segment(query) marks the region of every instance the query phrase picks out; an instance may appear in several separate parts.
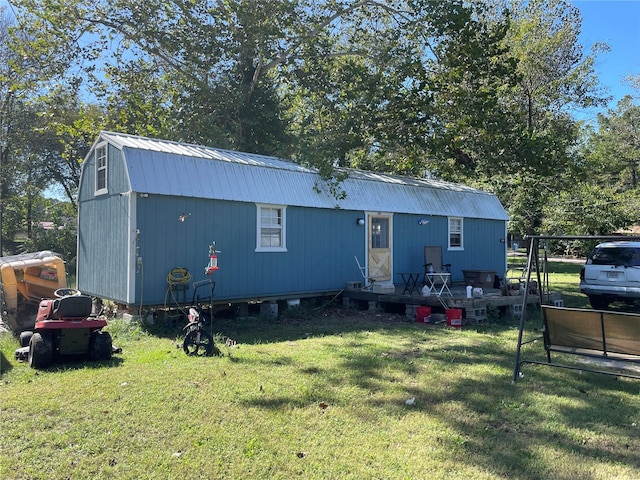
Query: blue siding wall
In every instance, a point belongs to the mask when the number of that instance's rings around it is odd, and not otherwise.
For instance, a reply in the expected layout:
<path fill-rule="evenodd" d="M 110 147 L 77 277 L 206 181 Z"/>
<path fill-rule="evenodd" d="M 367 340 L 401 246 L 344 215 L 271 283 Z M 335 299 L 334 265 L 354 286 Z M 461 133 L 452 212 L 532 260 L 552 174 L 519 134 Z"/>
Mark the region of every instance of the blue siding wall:
<path fill-rule="evenodd" d="M 221 252 L 218 256 L 220 269 L 212 275 L 216 283 L 216 298 L 228 300 L 258 298 L 270 296 L 318 293 L 344 288 L 347 281 L 361 280 L 353 255 L 364 257 L 364 227 L 356 225 L 356 219 L 364 214 L 346 211 L 291 207 L 286 208 L 286 252 L 256 252 L 256 224 L 257 206 L 252 203 L 219 201 L 181 197 L 150 195 L 137 201 L 137 227 L 140 232 L 139 243 L 145 269 L 136 278 L 137 285 L 144 283 L 142 303 L 146 305 L 163 305 L 171 296 L 167 294 L 167 275 L 173 267 L 187 268 L 193 276 L 193 281 L 207 279 L 204 269 L 208 262 L 208 247 L 214 241 Z M 140 303 L 140 295 L 136 295 L 136 302 Z M 178 220 L 184 215 L 185 221 Z"/>
<path fill-rule="evenodd" d="M 162 305 L 173 300 L 167 291 L 166 276 L 173 267 L 188 268 L 195 281 L 207 279 L 204 269 L 208 262 L 208 247 L 214 241 L 221 252 L 218 256 L 219 271 L 214 274 L 217 299 L 231 300 L 327 292 L 344 288 L 348 281 L 362 281 L 353 257 L 365 258 L 366 227 L 357 225 L 356 219 L 365 216 L 362 212 L 291 207 L 286 208 L 287 252 L 256 252 L 256 205 L 252 203 L 218 201 L 188 198 L 149 195 L 138 199 L 137 225 L 140 232 L 139 242 L 144 268 L 136 274 L 136 304 L 141 302 L 140 292 L 144 282 L 142 303 L 146 305 Z M 433 216 L 427 225 L 418 225 L 419 216 L 411 215 L 394 215 L 394 282 L 400 283 L 399 271 L 422 272 L 424 262 L 423 253 L 425 245 L 443 245 L 443 263 L 452 263 L 452 281 L 463 281 L 462 269 L 494 270 L 500 277 L 504 273 L 506 248 L 500 241 L 504 234 L 505 222 L 464 219 L 464 251 L 447 251 L 448 219 Z M 184 215 L 185 221 L 178 220 Z"/>
<path fill-rule="evenodd" d="M 442 245 L 443 264 L 451 263 L 452 281 L 457 282 L 464 280 L 462 270 L 488 270 L 495 271 L 501 278 L 504 274 L 506 258 L 506 244 L 500 240 L 505 236 L 505 221 L 482 220 L 467 218 L 463 219 L 463 250 L 448 250 L 448 219 L 444 217 L 429 217 L 429 223 L 425 225 L 417 224 L 422 217 L 412 215 L 395 215 L 394 220 L 394 257 L 395 283 L 402 283 L 398 272 L 423 272 L 424 258 L 424 246 Z"/>
<path fill-rule="evenodd" d="M 126 300 L 127 281 L 128 222 L 129 218 L 128 206 L 129 198 L 119 194 L 128 190 L 128 183 L 122 160 L 120 151 L 110 146 L 108 154 L 108 194 L 94 196 L 95 176 L 95 166 L 91 157 L 87 159 L 87 163 L 83 166 L 82 179 L 80 183 L 79 196 L 78 231 L 77 288 L 90 295 L 122 301 Z"/>

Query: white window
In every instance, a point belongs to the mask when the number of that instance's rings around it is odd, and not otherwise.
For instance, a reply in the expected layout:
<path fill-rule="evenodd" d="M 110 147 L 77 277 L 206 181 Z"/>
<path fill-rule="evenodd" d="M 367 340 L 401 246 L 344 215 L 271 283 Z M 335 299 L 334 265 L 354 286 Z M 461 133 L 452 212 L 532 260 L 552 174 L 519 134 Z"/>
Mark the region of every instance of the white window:
<path fill-rule="evenodd" d="M 286 251 L 286 207 L 271 205 L 257 205 L 257 244 L 256 251 L 269 252 L 279 252 Z"/>
<path fill-rule="evenodd" d="M 97 146 L 94 152 L 96 177 L 95 180 L 95 194 L 98 195 L 108 193 L 107 184 L 107 169 L 108 165 L 107 158 L 107 143 L 102 144 Z"/>
<path fill-rule="evenodd" d="M 449 241 L 448 249 L 463 249 L 463 219 L 456 217 L 449 217 L 448 221 L 449 229 L 448 235 Z"/>

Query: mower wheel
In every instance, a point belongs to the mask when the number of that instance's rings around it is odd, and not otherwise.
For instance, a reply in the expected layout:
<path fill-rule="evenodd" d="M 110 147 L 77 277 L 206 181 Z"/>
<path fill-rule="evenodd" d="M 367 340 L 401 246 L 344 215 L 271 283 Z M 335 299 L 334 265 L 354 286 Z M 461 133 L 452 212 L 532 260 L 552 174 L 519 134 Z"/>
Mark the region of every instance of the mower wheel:
<path fill-rule="evenodd" d="M 187 355 L 196 356 L 211 356 L 214 352 L 214 341 L 212 336 L 208 332 L 193 330 L 188 333 L 185 338 L 183 344 L 183 349 Z"/>
<path fill-rule="evenodd" d="M 33 332 L 31 331 L 24 331 L 20 333 L 20 346 L 23 347 L 29 346 L 30 341 L 32 336 L 33 336 Z"/>
<path fill-rule="evenodd" d="M 43 335 L 36 331 L 31 337 L 29 344 L 28 361 L 30 366 L 35 369 L 44 369 L 51 365 L 53 361 L 53 347 L 52 342 L 49 336 Z"/>
<path fill-rule="evenodd" d="M 89 356 L 91 360 L 95 361 L 112 359 L 112 339 L 109 333 L 104 331 L 96 330 L 91 335 L 89 345 Z"/>

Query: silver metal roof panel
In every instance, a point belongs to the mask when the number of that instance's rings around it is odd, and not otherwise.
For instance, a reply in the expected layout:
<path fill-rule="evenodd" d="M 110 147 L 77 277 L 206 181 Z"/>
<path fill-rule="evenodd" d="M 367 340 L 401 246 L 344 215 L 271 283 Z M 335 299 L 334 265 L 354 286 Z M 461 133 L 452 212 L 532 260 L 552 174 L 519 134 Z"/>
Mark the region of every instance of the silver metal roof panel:
<path fill-rule="evenodd" d="M 335 198 L 316 170 L 273 157 L 106 132 L 102 132 L 99 140 L 105 140 L 122 150 L 132 192 L 142 193 L 321 208 L 339 208 L 348 210 L 389 212 L 509 220 L 496 195 L 461 185 L 429 179 L 423 179 L 348 169 L 348 178 L 338 186 L 347 194 L 343 200 Z"/>

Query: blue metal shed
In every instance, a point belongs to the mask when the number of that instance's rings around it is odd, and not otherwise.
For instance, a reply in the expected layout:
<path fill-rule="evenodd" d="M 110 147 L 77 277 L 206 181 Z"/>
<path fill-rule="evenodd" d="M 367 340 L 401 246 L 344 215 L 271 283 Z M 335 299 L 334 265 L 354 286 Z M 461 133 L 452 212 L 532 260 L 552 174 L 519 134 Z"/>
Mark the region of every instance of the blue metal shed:
<path fill-rule="evenodd" d="M 460 185 L 438 181 L 353 170 L 348 170 L 348 178 L 340 185 L 345 198 L 334 196 L 315 170 L 277 158 L 102 131 L 83 162 L 79 188 L 77 286 L 82 292 L 130 306 L 160 306 L 167 303 L 167 275 L 176 267 L 188 269 L 194 281 L 204 279 L 210 243 L 217 242 L 220 269 L 214 273 L 216 300 L 232 302 L 303 297 L 339 291 L 352 281 L 363 281 L 354 258 L 383 274 L 387 282 L 399 283 L 398 273 L 422 270 L 424 245 L 442 245 L 443 261 L 452 265 L 452 281 L 461 281 L 463 269 L 491 270 L 500 273 L 505 270 L 507 214 L 495 195 Z"/>

